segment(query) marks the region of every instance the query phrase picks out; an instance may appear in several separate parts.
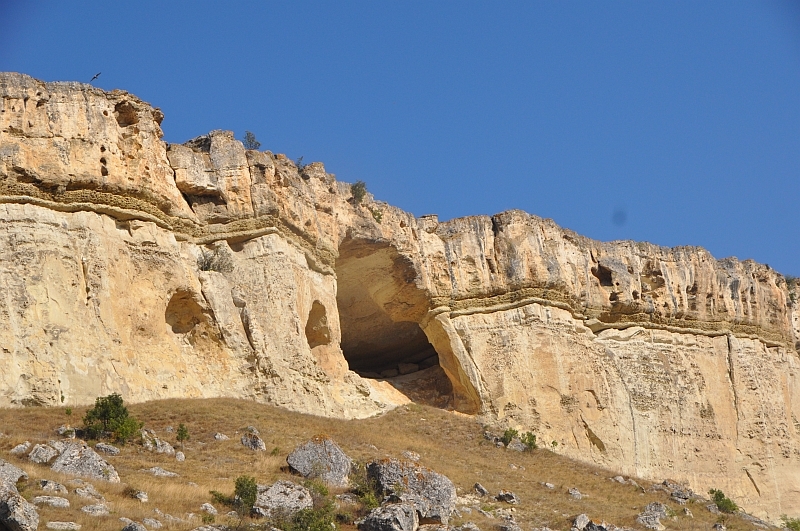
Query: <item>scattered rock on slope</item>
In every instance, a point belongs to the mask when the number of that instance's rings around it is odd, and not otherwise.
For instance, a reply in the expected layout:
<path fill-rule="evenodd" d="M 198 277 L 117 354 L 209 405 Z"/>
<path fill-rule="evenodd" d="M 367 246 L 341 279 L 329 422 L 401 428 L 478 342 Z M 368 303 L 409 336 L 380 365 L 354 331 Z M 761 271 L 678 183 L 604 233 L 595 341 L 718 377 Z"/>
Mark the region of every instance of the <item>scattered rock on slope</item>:
<path fill-rule="evenodd" d="M 443 475 L 432 471 L 415 463 L 393 459 L 370 462 L 367 466 L 367 473 L 369 478 L 375 481 L 377 488 L 383 493 L 403 502 L 410 503 L 416 508 L 420 515 L 422 521 L 432 521 L 446 524 L 455 507 L 457 498 L 455 488 L 451 480 Z"/>
<path fill-rule="evenodd" d="M 666 528 L 661 524 L 660 519 L 667 517 L 667 509 L 665 505 L 657 502 L 654 502 L 647 505 L 643 511 L 637 517 L 636 521 L 648 529 L 659 531 L 662 531 Z"/>
<path fill-rule="evenodd" d="M 309 491 L 301 486 L 289 481 L 281 480 L 269 486 L 258 485 L 258 494 L 254 508 L 254 512 L 260 516 L 267 517 L 271 516 L 273 511 L 276 511 L 288 515 L 313 506 L 313 500 Z"/>
<path fill-rule="evenodd" d="M 398 503 L 396 504 L 388 504 L 373 510 L 363 519 L 357 524 L 360 531 L 416 531 L 419 525 L 419 520 L 417 511 L 414 505 L 405 503 Z"/>
<path fill-rule="evenodd" d="M 252 450 L 257 451 L 266 451 L 266 446 L 260 436 L 254 433 L 246 433 L 241 437 L 241 441 L 242 445 Z"/>
<path fill-rule="evenodd" d="M 11 531 L 34 531 L 38 529 L 39 517 L 35 507 L 24 499 L 19 493 L 14 484 L 0 481 L 0 527 L 4 526 Z"/>
<path fill-rule="evenodd" d="M 287 458 L 287 462 L 292 470 L 307 478 L 316 477 L 331 485 L 344 486 L 348 484 L 348 478 L 352 465 L 352 461 L 333 440 L 326 436 L 320 435 L 313 438 L 290 453 Z"/>
<path fill-rule="evenodd" d="M 46 464 L 60 454 L 58 451 L 50 446 L 42 444 L 36 444 L 29 454 L 28 458 L 31 462 L 39 464 Z"/>
<path fill-rule="evenodd" d="M 28 474 L 23 470 L 16 466 L 1 459 L 0 460 L 0 485 L 4 483 L 9 484 L 14 487 L 20 478 L 28 479 Z"/>

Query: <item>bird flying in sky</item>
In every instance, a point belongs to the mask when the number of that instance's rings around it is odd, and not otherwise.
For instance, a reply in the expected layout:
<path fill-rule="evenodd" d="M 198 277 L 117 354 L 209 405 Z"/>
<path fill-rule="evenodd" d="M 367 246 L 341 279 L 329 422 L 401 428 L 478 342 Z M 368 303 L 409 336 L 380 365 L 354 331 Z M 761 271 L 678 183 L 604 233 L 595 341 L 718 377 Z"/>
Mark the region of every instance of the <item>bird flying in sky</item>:
<path fill-rule="evenodd" d="M 96 79 L 101 75 L 101 72 L 98 72 L 98 73 L 94 75 L 90 81 L 90 83 L 94 81 Z"/>

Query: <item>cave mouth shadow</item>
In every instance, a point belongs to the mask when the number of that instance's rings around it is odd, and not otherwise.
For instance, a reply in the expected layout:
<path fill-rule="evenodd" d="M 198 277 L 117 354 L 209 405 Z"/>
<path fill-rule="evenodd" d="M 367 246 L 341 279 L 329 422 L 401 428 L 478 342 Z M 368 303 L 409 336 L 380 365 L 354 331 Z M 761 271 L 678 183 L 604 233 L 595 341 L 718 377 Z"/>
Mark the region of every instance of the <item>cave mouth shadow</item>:
<path fill-rule="evenodd" d="M 411 261 L 386 242 L 348 239 L 341 244 L 336 262 L 337 288 L 337 302 L 341 333 L 341 347 L 350 368 L 364 378 L 380 379 L 388 382 L 413 401 L 444 408 L 451 408 L 453 400 L 453 386 L 439 363 L 439 356 L 419 324 L 429 310 L 430 302 L 425 292 L 416 286 L 417 274 Z"/>

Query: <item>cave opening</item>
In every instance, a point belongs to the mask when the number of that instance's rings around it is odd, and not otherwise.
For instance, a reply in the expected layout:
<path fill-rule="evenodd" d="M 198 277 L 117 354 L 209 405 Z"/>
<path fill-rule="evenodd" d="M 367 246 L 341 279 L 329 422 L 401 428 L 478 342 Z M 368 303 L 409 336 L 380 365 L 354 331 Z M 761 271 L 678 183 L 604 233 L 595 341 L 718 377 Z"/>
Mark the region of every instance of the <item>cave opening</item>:
<path fill-rule="evenodd" d="M 425 292 L 416 285 L 417 274 L 411 261 L 386 242 L 348 239 L 341 244 L 336 262 L 337 288 L 337 301 L 341 333 L 341 347 L 350 368 L 363 377 L 386 381 L 414 401 L 445 408 L 452 407 L 453 386 L 439 363 L 439 355 L 419 324 L 430 309 L 430 302 Z"/>

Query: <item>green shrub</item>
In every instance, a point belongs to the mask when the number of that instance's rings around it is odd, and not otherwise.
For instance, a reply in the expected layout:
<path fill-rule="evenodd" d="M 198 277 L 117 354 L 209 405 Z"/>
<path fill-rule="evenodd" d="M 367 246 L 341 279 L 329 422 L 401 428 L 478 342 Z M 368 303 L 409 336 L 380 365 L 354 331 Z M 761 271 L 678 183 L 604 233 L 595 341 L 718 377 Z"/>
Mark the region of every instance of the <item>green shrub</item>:
<path fill-rule="evenodd" d="M 366 195 L 367 190 L 366 185 L 364 181 L 360 180 L 353 184 L 352 184 L 350 188 L 354 204 L 357 205 L 361 204 Z"/>
<path fill-rule="evenodd" d="M 256 137 L 251 131 L 245 131 L 245 137 L 243 142 L 245 149 L 250 150 L 258 150 L 262 144 L 256 139 Z"/>
<path fill-rule="evenodd" d="M 203 271 L 230 272 L 233 270 L 233 263 L 229 254 L 220 247 L 218 247 L 212 250 L 206 249 L 201 249 L 197 260 L 198 270 Z"/>
<path fill-rule="evenodd" d="M 535 434 L 531 432 L 526 432 L 521 436 L 521 440 L 528 450 L 533 450 L 538 448 Z"/>
<path fill-rule="evenodd" d="M 299 173 L 301 173 L 308 165 L 303 163 L 304 156 L 300 156 L 295 160 L 295 164 Z"/>
<path fill-rule="evenodd" d="M 272 525 L 284 531 L 334 531 L 339 529 L 337 522 L 337 517 L 335 506 L 332 501 L 327 501 L 324 505 L 318 508 L 310 508 L 301 510 L 291 516 L 285 517 L 279 517 L 273 520 Z"/>
<path fill-rule="evenodd" d="M 791 518 L 784 514 L 785 515 L 781 515 L 781 520 L 783 527 L 788 529 L 792 531 L 800 531 L 800 518 Z"/>
<path fill-rule="evenodd" d="M 736 512 L 739 508 L 737 504 L 730 499 L 725 496 L 723 492 L 717 489 L 712 489 L 708 492 L 712 497 L 713 501 L 721 512 L 730 514 Z"/>
<path fill-rule="evenodd" d="M 352 492 L 357 496 L 363 507 L 365 513 L 380 506 L 381 496 L 374 480 L 370 479 L 367 475 L 364 463 L 355 463 L 351 472 L 350 479 L 352 487 Z"/>
<path fill-rule="evenodd" d="M 257 485 L 255 479 L 252 477 L 244 475 L 237 478 L 235 482 L 235 489 L 234 494 L 235 504 L 242 514 L 248 514 L 256 502 L 257 496 Z"/>
<path fill-rule="evenodd" d="M 132 438 L 143 425 L 129 415 L 127 409 L 124 405 L 121 395 L 114 393 L 105 397 L 96 398 L 95 406 L 87 412 L 83 419 L 84 427 L 89 438 L 95 439 L 102 437 L 112 436 L 118 441 L 123 444 Z"/>
<path fill-rule="evenodd" d="M 183 449 L 184 442 L 190 439 L 190 436 L 187 427 L 182 423 L 180 423 L 176 433 L 176 439 L 180 444 Z"/>
<path fill-rule="evenodd" d="M 517 430 L 512 428 L 507 428 L 504 432 L 500 439 L 506 447 L 508 446 L 512 440 L 518 436 L 519 434 Z"/>

